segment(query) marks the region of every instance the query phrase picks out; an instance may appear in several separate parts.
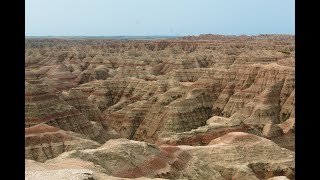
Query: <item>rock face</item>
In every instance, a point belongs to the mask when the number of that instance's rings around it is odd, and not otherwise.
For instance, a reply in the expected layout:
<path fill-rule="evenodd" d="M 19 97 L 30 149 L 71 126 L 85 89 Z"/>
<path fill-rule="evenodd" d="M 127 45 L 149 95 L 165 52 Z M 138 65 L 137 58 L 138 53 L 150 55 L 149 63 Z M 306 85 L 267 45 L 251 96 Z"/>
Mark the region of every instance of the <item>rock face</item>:
<path fill-rule="evenodd" d="M 88 95 L 86 94 L 82 91 L 79 89 L 73 88 L 66 92 L 62 92 L 62 94 L 61 95 L 63 100 L 74 107 L 80 112 L 84 115 L 91 121 L 101 122 L 101 116 L 100 118 L 101 113 L 100 110 L 88 101 Z"/>
<path fill-rule="evenodd" d="M 281 136 L 283 134 L 283 130 L 277 125 L 273 123 L 269 123 L 265 125 L 263 129 L 263 133 L 262 131 L 263 136 L 270 138 L 272 137 Z"/>
<path fill-rule="evenodd" d="M 35 84 L 26 82 L 25 87 L 25 122 L 26 128 L 37 124 L 44 123 L 68 131 L 72 131 L 78 133 L 83 134 L 99 142 L 103 142 L 108 139 L 108 136 L 104 129 L 100 126 L 94 126 L 83 114 L 53 93 L 51 93 L 46 89 L 50 88 L 44 84 Z"/>
<path fill-rule="evenodd" d="M 100 39 L 26 39 L 25 64 L 25 140 L 26 168 L 26 177 L 30 179 L 70 179 L 72 174 L 79 179 L 114 179 L 131 178 L 146 179 L 150 178 L 171 179 L 254 179 L 283 178 L 294 179 L 295 119 L 295 36 L 284 35 L 232 36 L 208 35 L 200 35 L 174 39 L 154 40 L 131 40 L 127 41 Z"/>
<path fill-rule="evenodd" d="M 25 129 L 25 157 L 28 159 L 32 159 L 41 162 L 43 162 L 49 159 L 56 157 L 64 152 L 79 149 L 96 148 L 100 146 L 100 144 L 96 142 L 86 138 L 85 136 L 81 136 L 71 132 L 67 132 L 54 127 L 43 124 L 39 124 Z"/>
<path fill-rule="evenodd" d="M 285 176 L 290 179 L 294 179 L 294 154 L 293 152 L 280 147 L 271 141 L 254 135 L 240 132 L 232 132 L 214 140 L 208 146 L 189 146 L 185 145 L 177 146 L 163 145 L 159 146 L 142 142 L 124 139 L 110 140 L 98 148 L 66 152 L 57 158 L 48 161 L 40 166 L 51 166 L 65 169 L 78 168 L 85 168 L 94 172 L 93 174 L 104 173 L 110 176 L 125 178 L 138 178 L 142 177 L 172 179 L 265 179 L 277 176 Z"/>
<path fill-rule="evenodd" d="M 280 124 L 279 125 L 279 126 L 283 131 L 284 134 L 293 134 L 295 131 L 295 118 L 291 118 L 285 121 Z"/>
<path fill-rule="evenodd" d="M 276 143 L 280 146 L 288 149 L 294 151 L 295 149 L 295 118 L 291 118 L 279 124 L 278 126 L 282 129 L 283 133 L 282 133 L 283 135 L 270 138 L 268 139 L 270 139 Z"/>

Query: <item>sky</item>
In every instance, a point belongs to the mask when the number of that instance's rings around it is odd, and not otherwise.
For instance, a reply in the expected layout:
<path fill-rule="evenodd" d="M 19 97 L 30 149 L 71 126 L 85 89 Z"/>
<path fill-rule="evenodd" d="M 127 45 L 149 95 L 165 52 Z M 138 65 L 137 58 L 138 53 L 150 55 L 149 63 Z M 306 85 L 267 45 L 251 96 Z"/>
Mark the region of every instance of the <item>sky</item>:
<path fill-rule="evenodd" d="M 295 0 L 25 0 L 25 35 L 28 36 L 148 36 L 157 35 L 180 36 L 190 35 L 209 34 L 240 35 L 243 34 L 249 35 L 266 34 L 295 34 Z"/>

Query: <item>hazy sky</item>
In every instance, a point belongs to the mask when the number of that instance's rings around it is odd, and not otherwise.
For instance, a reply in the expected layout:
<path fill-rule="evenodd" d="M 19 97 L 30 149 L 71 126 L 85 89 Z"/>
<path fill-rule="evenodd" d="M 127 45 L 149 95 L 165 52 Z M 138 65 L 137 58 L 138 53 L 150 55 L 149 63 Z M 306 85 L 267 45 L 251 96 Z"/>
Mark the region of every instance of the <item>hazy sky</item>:
<path fill-rule="evenodd" d="M 294 0 L 26 0 L 26 36 L 33 36 L 98 36 L 135 35 L 196 35 L 208 33 L 215 34 L 235 34 L 233 35 L 245 34 L 249 35 L 256 34 L 295 34 L 295 4 Z"/>

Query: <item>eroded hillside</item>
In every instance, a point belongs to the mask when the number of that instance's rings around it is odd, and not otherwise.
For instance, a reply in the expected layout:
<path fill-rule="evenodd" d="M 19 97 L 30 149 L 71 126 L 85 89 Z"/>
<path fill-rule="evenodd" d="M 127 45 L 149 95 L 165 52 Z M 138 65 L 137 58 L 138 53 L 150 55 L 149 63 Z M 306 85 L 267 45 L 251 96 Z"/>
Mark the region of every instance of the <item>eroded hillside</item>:
<path fill-rule="evenodd" d="M 79 39 L 75 40 L 61 39 L 26 39 L 25 60 L 25 90 L 26 164 L 26 178 L 35 179 L 39 178 L 68 179 L 72 173 L 80 179 L 162 178 L 167 179 L 264 179 L 273 178 L 294 179 L 295 104 L 295 37 L 286 35 L 232 36 L 208 35 L 200 35 L 167 40 L 133 40 Z"/>

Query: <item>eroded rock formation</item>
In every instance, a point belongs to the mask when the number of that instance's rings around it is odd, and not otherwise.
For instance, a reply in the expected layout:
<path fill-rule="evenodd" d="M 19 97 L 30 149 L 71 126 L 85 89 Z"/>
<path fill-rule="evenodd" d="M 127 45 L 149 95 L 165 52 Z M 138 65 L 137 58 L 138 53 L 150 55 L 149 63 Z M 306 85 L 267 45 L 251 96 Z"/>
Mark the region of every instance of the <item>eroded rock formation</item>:
<path fill-rule="evenodd" d="M 26 179 L 69 179 L 71 174 L 80 179 L 112 179 L 131 178 L 146 179 L 150 178 L 175 179 L 294 179 L 295 121 L 295 37 L 286 35 L 230 36 L 212 35 L 201 35 L 173 39 L 155 40 L 132 40 L 128 41 L 100 39 L 26 39 L 25 64 L 25 107 L 26 175 Z"/>

